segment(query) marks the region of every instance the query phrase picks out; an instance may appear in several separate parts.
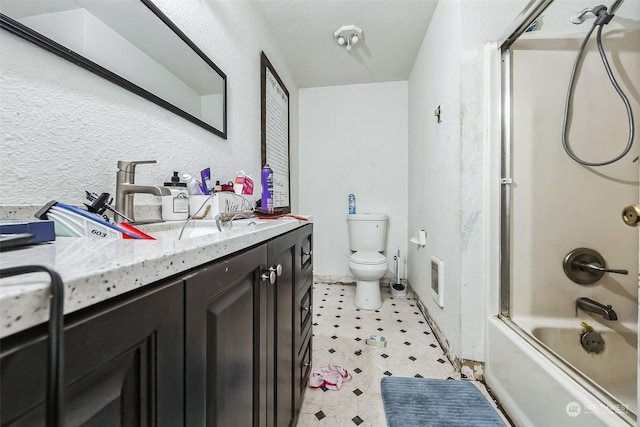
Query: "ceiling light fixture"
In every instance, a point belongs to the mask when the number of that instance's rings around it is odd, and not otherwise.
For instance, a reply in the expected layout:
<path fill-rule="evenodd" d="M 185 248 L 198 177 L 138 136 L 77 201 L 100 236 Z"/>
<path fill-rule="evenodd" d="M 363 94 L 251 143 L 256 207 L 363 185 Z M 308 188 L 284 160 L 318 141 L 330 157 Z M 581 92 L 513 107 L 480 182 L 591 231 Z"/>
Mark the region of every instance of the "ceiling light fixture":
<path fill-rule="evenodd" d="M 362 29 L 354 25 L 347 25 L 341 27 L 334 32 L 334 37 L 338 45 L 344 47 L 349 54 L 352 49 L 363 37 L 363 33 Z"/>

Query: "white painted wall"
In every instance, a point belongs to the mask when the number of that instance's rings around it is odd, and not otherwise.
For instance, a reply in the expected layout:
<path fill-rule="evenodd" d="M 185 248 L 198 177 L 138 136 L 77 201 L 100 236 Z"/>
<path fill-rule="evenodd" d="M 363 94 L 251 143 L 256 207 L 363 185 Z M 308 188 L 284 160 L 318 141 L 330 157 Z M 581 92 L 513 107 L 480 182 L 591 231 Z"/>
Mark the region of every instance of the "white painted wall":
<path fill-rule="evenodd" d="M 84 200 L 84 190 L 114 193 L 116 164 L 118 160 L 156 159 L 159 164 L 139 166 L 137 182 L 147 184 L 163 184 L 174 170 L 196 174 L 205 167 L 211 167 L 213 179 L 230 180 L 240 168 L 255 178 L 259 195 L 260 149 L 260 51 L 265 52 L 290 92 L 290 124 L 292 208 L 297 211 L 298 171 L 298 88 L 265 23 L 250 1 L 218 2 L 155 0 L 156 5 L 227 74 L 228 139 L 224 140 L 168 111 L 5 31 L 0 31 L 0 129 L 0 205 L 41 205 L 52 199 L 78 205 Z M 138 194 L 136 203 L 160 204 L 158 198 Z"/>
<path fill-rule="evenodd" d="M 399 247 L 402 259 L 406 253 L 407 241 L 407 130 L 407 82 L 381 83 L 300 89 L 300 187 L 305 189 L 300 193 L 300 212 L 314 214 L 314 274 L 329 280 L 353 280 L 348 265 L 349 250 L 347 229 L 348 195 L 352 192 L 356 197 L 357 213 L 386 213 L 390 218 L 386 254 L 391 261 Z M 389 262 L 388 278 L 393 276 L 393 263 Z"/>
<path fill-rule="evenodd" d="M 484 325 L 484 261 L 485 253 L 483 180 L 486 172 L 485 120 L 483 47 L 486 42 L 498 39 L 526 4 L 526 0 L 513 1 L 440 1 L 425 38 L 409 79 L 409 192 L 412 196 L 409 200 L 408 235 L 415 235 L 419 229 L 426 228 L 428 236 L 425 248 L 409 247 L 408 276 L 410 284 L 426 307 L 441 333 L 444 343 L 453 359 L 483 360 Z M 430 296 L 430 260 L 432 255 L 444 260 L 444 308 L 440 308 Z M 442 106 L 443 122 L 438 124 L 432 112 L 438 105 Z"/>
<path fill-rule="evenodd" d="M 452 354 L 458 358 L 460 354 L 460 299 L 461 295 L 460 278 L 461 263 L 460 258 L 460 106 L 460 4 L 456 2 L 439 2 L 409 80 L 409 193 L 415 196 L 409 200 L 408 232 L 410 236 L 417 235 L 417 230 L 426 229 L 428 235 L 426 247 L 422 248 L 412 245 L 408 254 L 408 276 L 409 282 L 443 333 Z M 430 295 L 430 258 L 434 255 L 443 260 L 444 276 L 444 308 L 440 309 Z M 441 106 L 442 122 L 438 124 L 433 112 L 437 105 Z"/>

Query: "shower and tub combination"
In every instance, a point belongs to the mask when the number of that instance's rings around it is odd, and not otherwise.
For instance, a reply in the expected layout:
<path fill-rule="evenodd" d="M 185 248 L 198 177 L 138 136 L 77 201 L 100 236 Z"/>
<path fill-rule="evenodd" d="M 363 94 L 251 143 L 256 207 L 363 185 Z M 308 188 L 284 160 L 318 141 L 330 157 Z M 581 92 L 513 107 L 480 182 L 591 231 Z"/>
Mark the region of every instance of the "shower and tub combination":
<path fill-rule="evenodd" d="M 501 77 L 493 80 L 501 94 L 495 134 L 500 142 L 492 148 L 501 161 L 494 164 L 495 178 L 499 172 L 500 188 L 491 190 L 497 218 L 492 225 L 496 263 L 490 270 L 490 305 L 497 314 L 487 321 L 486 381 L 517 425 L 608 426 L 636 424 L 638 405 L 638 229 L 633 227 L 639 212 L 638 136 L 635 127 L 640 106 L 640 2 L 616 0 L 599 5 L 598 0 L 532 0 L 494 50 L 493 71 Z"/>

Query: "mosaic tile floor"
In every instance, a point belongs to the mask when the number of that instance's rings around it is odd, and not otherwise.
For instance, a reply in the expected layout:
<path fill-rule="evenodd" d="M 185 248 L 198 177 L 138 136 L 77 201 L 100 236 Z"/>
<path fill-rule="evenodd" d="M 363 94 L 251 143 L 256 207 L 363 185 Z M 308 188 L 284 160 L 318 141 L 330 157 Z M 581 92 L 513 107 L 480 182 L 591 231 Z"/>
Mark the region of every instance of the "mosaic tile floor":
<path fill-rule="evenodd" d="M 345 284 L 331 284 L 315 283 L 313 298 L 314 321 L 313 326 L 313 369 L 329 365 L 338 365 L 346 368 L 353 378 L 336 391 L 310 387 L 306 391 L 297 427 L 320 426 L 360 426 L 385 427 L 386 423 L 380 389 L 380 380 L 386 375 L 434 378 L 460 378 L 460 374 L 456 372 L 447 359 L 420 311 L 410 298 L 395 298 L 390 295 L 387 288 L 382 288 L 383 306 L 377 311 L 359 310 L 353 304 L 356 286 Z M 383 335 L 388 343 L 384 348 L 369 346 L 365 342 L 368 335 Z M 485 394 L 481 383 L 476 383 Z"/>

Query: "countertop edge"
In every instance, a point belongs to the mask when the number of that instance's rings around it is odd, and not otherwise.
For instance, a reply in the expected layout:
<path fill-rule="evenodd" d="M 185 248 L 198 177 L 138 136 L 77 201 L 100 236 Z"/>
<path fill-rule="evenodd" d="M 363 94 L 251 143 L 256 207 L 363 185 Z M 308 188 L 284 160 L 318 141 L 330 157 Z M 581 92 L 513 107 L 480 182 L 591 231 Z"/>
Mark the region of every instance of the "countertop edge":
<path fill-rule="evenodd" d="M 69 314 L 126 293 L 163 280 L 269 240 L 313 222 L 287 218 L 282 220 L 274 220 L 274 225 L 260 230 L 228 230 L 230 234 L 213 234 L 180 241 L 138 241 L 109 239 L 109 241 L 94 239 L 60 238 L 56 242 L 5 252 L 0 259 L 0 268 L 32 264 L 45 265 L 57 271 L 63 280 L 65 292 L 64 315 Z M 46 322 L 49 316 L 49 277 L 42 272 L 2 279 L 0 286 L 0 339 Z"/>

